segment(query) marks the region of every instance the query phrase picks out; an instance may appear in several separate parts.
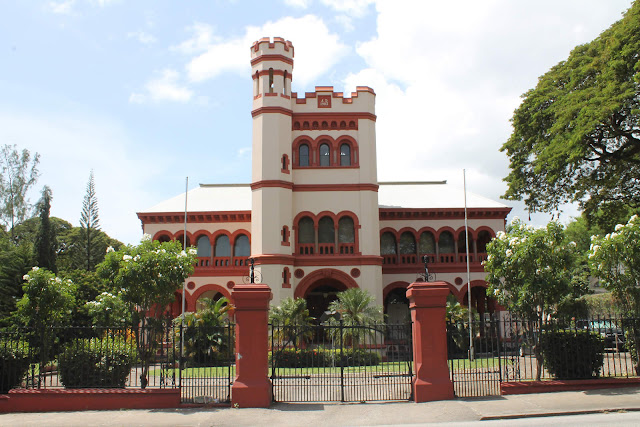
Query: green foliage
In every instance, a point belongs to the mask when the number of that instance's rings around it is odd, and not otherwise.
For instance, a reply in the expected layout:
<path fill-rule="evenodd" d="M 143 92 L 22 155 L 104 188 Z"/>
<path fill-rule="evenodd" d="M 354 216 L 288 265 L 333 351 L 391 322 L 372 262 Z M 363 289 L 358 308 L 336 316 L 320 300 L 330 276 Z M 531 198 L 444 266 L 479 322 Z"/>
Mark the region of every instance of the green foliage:
<path fill-rule="evenodd" d="M 621 20 L 615 23 L 592 42 L 575 47 L 566 61 L 562 61 L 540 78 L 536 87 L 523 95 L 524 100 L 512 117 L 513 133 L 501 150 L 506 152 L 510 160 L 510 173 L 505 179 L 509 185 L 505 197 L 512 200 L 524 200 L 530 211 L 552 211 L 565 202 L 579 201 L 586 212 L 596 211 L 602 204 L 618 200 L 632 206 L 640 204 L 640 182 L 637 178 L 640 173 L 640 140 L 637 133 L 640 116 L 640 68 L 637 54 L 640 50 L 640 2 L 636 1 Z"/>
<path fill-rule="evenodd" d="M 130 324 L 132 321 L 132 313 L 129 307 L 123 300 L 120 294 L 112 294 L 108 292 L 103 292 L 96 296 L 94 300 L 88 301 L 84 304 L 92 325 L 109 327 L 124 324 Z"/>
<path fill-rule="evenodd" d="M 18 385 L 27 372 L 30 363 L 29 356 L 29 346 L 27 342 L 20 340 L 0 340 L 0 394 L 6 394 L 11 389 Z"/>
<path fill-rule="evenodd" d="M 58 234 L 59 247 L 58 258 L 58 266 L 61 271 L 86 270 L 87 266 L 86 245 L 86 236 L 84 235 L 81 227 L 71 227 Z M 123 247 L 123 243 L 109 236 L 101 230 L 94 230 L 91 234 L 91 253 L 92 271 L 94 271 L 96 266 L 104 260 L 108 248 L 112 248 L 117 251 Z"/>
<path fill-rule="evenodd" d="M 131 310 L 137 312 L 137 317 L 158 317 L 175 298 L 175 292 L 180 289 L 185 279 L 193 273 L 196 260 L 196 251 L 192 247 L 185 252 L 178 241 L 173 241 L 162 243 L 145 237 L 138 246 L 126 246 L 117 251 L 108 250 L 104 260 L 97 268 L 98 275 L 106 280 L 112 290 L 121 293 L 123 301 L 129 304 Z"/>
<path fill-rule="evenodd" d="M 273 354 L 269 352 L 269 361 L 270 365 L 275 363 L 275 367 L 280 368 L 328 367 L 337 366 L 349 367 L 352 366 L 373 366 L 381 363 L 381 356 L 376 352 L 358 348 L 328 349 L 319 348 L 309 349 L 282 348 L 276 352 L 275 361 L 273 359 Z"/>
<path fill-rule="evenodd" d="M 72 311 L 75 304 L 75 285 L 69 280 L 63 280 L 55 276 L 52 272 L 34 266 L 31 271 L 22 278 L 27 281 L 23 287 L 23 297 L 17 302 L 17 315 L 24 325 L 35 327 L 37 331 L 41 327 L 62 326 L 70 321 Z"/>
<path fill-rule="evenodd" d="M 193 247 L 184 252 L 178 240 L 162 243 L 153 240 L 146 234 L 138 246 L 126 246 L 117 251 L 109 248 L 104 260 L 97 268 L 98 275 L 106 280 L 113 293 L 119 294 L 132 316 L 132 323 L 141 325 L 135 335 L 139 357 L 142 361 L 141 386 L 144 390 L 148 382 L 147 375 L 159 344 L 158 339 L 162 334 L 163 323 L 160 318 L 168 305 L 174 301 L 176 292 L 182 285 L 185 279 L 193 273 L 196 260 L 196 251 Z"/>
<path fill-rule="evenodd" d="M 7 251 L 0 251 L 0 326 L 6 326 L 9 322 L 8 316 L 16 310 L 16 303 L 22 297 L 23 293 L 22 287 L 23 283 L 23 276 L 31 269 L 32 263 L 32 252 L 31 245 L 26 244 L 22 244 L 16 247 L 12 245 Z"/>
<path fill-rule="evenodd" d="M 377 323 L 382 323 L 384 316 L 382 307 L 373 305 L 375 300 L 373 296 L 366 291 L 359 288 L 351 288 L 337 294 L 338 298 L 329 304 L 329 310 L 340 314 L 342 325 L 351 328 L 343 329 L 343 339 L 350 340 L 356 345 L 367 337 L 371 336 L 376 332 L 370 326 Z M 329 325 L 336 326 L 341 323 L 337 319 L 331 318 L 328 322 Z M 337 328 L 331 328 L 331 331 L 334 335 L 338 333 Z"/>
<path fill-rule="evenodd" d="M 307 339 L 313 337 L 313 330 L 309 328 L 304 328 L 313 325 L 313 317 L 309 316 L 306 300 L 302 298 L 296 298 L 294 299 L 289 297 L 282 300 L 279 306 L 274 306 L 270 307 L 269 316 L 269 322 L 274 325 L 273 331 L 275 339 L 280 343 L 290 344 L 297 348 L 300 339 Z"/>
<path fill-rule="evenodd" d="M 25 220 L 31 208 L 27 195 L 28 190 L 34 185 L 37 180 L 39 173 L 37 167 L 39 160 L 39 154 L 36 154 L 32 157 L 29 151 L 25 149 L 20 153 L 17 149 L 16 145 L 4 145 L 0 152 L 0 222 L 9 229 L 13 241 L 14 233 L 14 227 L 19 223 Z"/>
<path fill-rule="evenodd" d="M 599 278 L 601 285 L 610 291 L 620 304 L 625 314 L 637 317 L 640 313 L 640 289 L 638 285 L 640 281 L 640 218 L 634 214 L 629 220 L 627 224 L 617 224 L 614 232 L 601 237 L 594 237 L 589 254 L 589 260 L 593 275 Z"/>
<path fill-rule="evenodd" d="M 611 315 L 615 315 L 619 316 L 623 314 L 620 307 L 612 293 L 608 292 L 598 294 L 586 295 L 582 297 L 587 307 L 588 315 L 583 318 L 604 317 L 611 317 Z"/>
<path fill-rule="evenodd" d="M 204 306 L 200 311 L 185 313 L 182 333 L 184 337 L 184 356 L 188 358 L 190 366 L 221 366 L 228 363 L 232 356 L 234 342 L 228 327 L 228 313 L 233 307 L 225 296 L 215 301 L 206 297 L 201 300 Z M 180 338 L 181 331 L 179 326 L 182 318 L 174 319 L 176 339 Z"/>
<path fill-rule="evenodd" d="M 83 202 L 83 206 L 80 220 L 81 228 L 81 235 L 83 247 L 83 253 L 85 257 L 85 267 L 88 271 L 92 271 L 97 263 L 101 262 L 105 251 L 100 251 L 100 245 L 96 245 L 96 241 L 97 233 L 100 229 L 98 208 L 94 182 L 93 170 L 92 170 L 87 184 L 86 193 Z"/>
<path fill-rule="evenodd" d="M 56 273 L 57 271 L 56 261 L 57 247 L 57 239 L 55 230 L 50 221 L 50 216 L 51 200 L 52 196 L 49 187 L 45 186 L 42 192 L 42 196 L 38 204 L 40 222 L 34 244 L 34 254 L 36 263 L 40 267 Z"/>
<path fill-rule="evenodd" d="M 87 339 L 77 339 L 66 344 L 58 360 L 58 366 L 62 383 L 67 388 L 124 388 L 132 366 L 137 359 L 135 344 L 119 336 Z"/>
<path fill-rule="evenodd" d="M 526 225 L 516 217 L 511 223 L 506 233 L 500 232 L 487 246 L 488 259 L 483 263 L 487 273 L 488 293 L 496 297 L 498 301 L 512 312 L 530 320 L 540 321 L 556 312 L 557 304 L 568 295 L 578 296 L 586 292 L 586 283 L 580 281 L 576 283 L 573 279 L 575 275 L 582 277 L 579 270 L 578 255 L 575 243 L 566 241 L 563 226 L 556 222 L 549 222 L 545 228 L 536 228 Z"/>
<path fill-rule="evenodd" d="M 561 379 L 585 379 L 598 377 L 603 364 L 605 343 L 603 338 L 597 333 L 577 330 L 554 330 L 541 333 L 540 345 L 545 367 L 554 378 Z"/>

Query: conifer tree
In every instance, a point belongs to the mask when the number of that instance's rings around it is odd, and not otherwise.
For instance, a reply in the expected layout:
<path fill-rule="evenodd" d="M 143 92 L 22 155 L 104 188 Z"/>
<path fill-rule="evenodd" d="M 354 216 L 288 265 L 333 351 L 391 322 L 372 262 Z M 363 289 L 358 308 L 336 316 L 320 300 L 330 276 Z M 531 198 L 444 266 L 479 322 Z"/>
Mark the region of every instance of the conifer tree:
<path fill-rule="evenodd" d="M 95 258 L 99 255 L 95 247 L 100 236 L 99 229 L 100 231 L 98 204 L 95 188 L 93 170 L 91 170 L 89 180 L 87 184 L 80 221 L 82 238 L 86 263 L 85 267 L 89 271 L 93 270 L 96 264 Z"/>
<path fill-rule="evenodd" d="M 45 186 L 42 191 L 42 197 L 38 203 L 38 207 L 40 222 L 36 236 L 34 249 L 37 266 L 44 268 L 55 273 L 57 272 L 56 262 L 57 244 L 57 238 L 55 230 L 50 221 L 50 211 L 52 195 L 49 187 Z"/>

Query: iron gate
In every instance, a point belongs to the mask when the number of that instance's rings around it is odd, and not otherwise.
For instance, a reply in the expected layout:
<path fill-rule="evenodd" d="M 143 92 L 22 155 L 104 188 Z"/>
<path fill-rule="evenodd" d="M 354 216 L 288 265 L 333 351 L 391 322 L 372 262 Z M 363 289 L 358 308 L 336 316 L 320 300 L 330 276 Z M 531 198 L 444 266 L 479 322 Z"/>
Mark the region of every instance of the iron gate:
<path fill-rule="evenodd" d="M 410 400 L 413 369 L 411 334 L 411 324 L 389 325 L 385 324 L 349 325 L 337 321 L 331 324 L 317 325 L 271 325 L 270 377 L 272 384 L 274 401 L 301 402 L 328 401 L 352 402 L 402 400 Z"/>
<path fill-rule="evenodd" d="M 205 326 L 201 325 L 190 327 L 185 325 L 183 329 L 178 325 L 175 331 L 175 350 L 178 355 L 183 354 L 179 371 L 178 382 L 181 393 L 181 403 L 205 404 L 212 403 L 227 403 L 231 401 L 231 388 L 235 374 L 235 348 L 234 331 L 235 325 L 231 324 L 217 326 Z M 181 348 L 181 336 L 185 347 Z"/>

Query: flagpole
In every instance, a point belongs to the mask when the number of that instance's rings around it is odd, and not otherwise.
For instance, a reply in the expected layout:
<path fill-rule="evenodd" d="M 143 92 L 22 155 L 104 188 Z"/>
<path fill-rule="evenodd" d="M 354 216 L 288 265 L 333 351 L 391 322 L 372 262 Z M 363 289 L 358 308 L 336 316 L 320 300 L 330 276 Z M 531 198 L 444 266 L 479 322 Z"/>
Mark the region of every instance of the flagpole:
<path fill-rule="evenodd" d="M 179 365 L 180 367 L 179 382 L 181 385 L 181 379 L 182 367 L 184 352 L 184 322 L 186 299 L 186 279 L 183 283 L 182 294 L 181 321 L 181 332 L 180 361 Z M 184 224 L 183 245 L 183 249 L 186 253 L 187 241 L 187 213 L 188 191 L 188 177 L 187 175 L 185 186 L 185 203 Z"/>
<path fill-rule="evenodd" d="M 464 213 L 465 233 L 466 255 L 467 290 L 468 298 L 469 331 L 469 359 L 474 360 L 475 353 L 474 349 L 473 336 L 472 313 L 470 270 L 469 243 L 467 204 L 466 189 L 466 170 L 463 168 L 464 203 Z"/>

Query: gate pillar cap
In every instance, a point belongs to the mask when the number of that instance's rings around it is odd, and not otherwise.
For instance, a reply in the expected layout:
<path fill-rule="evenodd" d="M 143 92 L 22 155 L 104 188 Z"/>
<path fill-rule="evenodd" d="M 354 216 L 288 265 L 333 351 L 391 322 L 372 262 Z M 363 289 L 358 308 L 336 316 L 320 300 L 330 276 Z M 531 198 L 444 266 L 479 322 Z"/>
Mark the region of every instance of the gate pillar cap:
<path fill-rule="evenodd" d="M 446 303 L 446 299 L 450 292 L 449 285 L 445 282 L 440 281 L 438 282 L 416 282 L 412 283 L 408 286 L 406 295 L 410 302 L 410 307 L 419 307 L 440 306 L 444 307 Z"/>
<path fill-rule="evenodd" d="M 269 302 L 273 297 L 270 286 L 263 284 L 238 284 L 233 288 L 232 296 L 236 310 L 251 309 L 268 307 Z"/>

